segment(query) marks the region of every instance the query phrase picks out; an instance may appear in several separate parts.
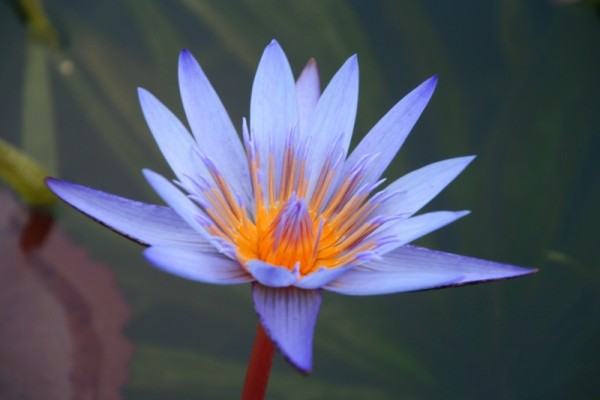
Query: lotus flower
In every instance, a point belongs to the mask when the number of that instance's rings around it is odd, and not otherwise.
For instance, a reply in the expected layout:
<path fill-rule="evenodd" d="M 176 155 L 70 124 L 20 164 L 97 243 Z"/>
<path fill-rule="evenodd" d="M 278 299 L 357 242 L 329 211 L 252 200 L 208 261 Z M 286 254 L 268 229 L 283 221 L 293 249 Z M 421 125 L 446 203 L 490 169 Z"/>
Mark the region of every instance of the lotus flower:
<path fill-rule="evenodd" d="M 472 161 L 471 155 L 429 164 L 384 186 L 382 176 L 430 99 L 438 79 L 433 76 L 411 92 L 384 115 L 349 154 L 349 147 L 357 110 L 358 88 L 358 57 L 349 57 L 321 94 L 316 63 L 311 59 L 296 82 L 285 54 L 275 40 L 266 47 L 258 66 L 251 94 L 249 125 L 243 120 L 241 141 L 222 103 L 195 58 L 184 49 L 179 57 L 179 80 L 181 96 L 190 130 L 147 90 L 139 89 L 140 105 L 153 136 L 177 179 L 172 181 L 150 170 L 142 170 L 146 180 L 168 206 L 146 204 L 53 178 L 46 180 L 49 187 L 68 204 L 117 232 L 148 247 L 143 252 L 149 262 L 160 269 L 190 280 L 223 285 L 251 283 L 254 306 L 266 334 L 294 367 L 307 373 L 312 367 L 312 342 L 323 290 L 348 295 L 374 295 L 431 289 L 526 275 L 534 270 L 415 247 L 409 243 L 466 215 L 468 211 L 439 211 L 415 215 Z"/>

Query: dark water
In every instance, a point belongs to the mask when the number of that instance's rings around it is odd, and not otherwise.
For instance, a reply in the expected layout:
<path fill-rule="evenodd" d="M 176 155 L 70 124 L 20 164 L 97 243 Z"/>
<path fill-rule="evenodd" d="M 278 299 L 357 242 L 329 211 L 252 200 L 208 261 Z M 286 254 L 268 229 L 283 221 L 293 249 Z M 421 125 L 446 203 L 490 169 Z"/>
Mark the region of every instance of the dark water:
<path fill-rule="evenodd" d="M 297 74 L 310 56 L 317 59 L 324 84 L 348 56 L 358 52 L 361 73 L 360 99 L 355 141 L 409 90 L 435 73 L 441 80 L 429 106 L 387 174 L 390 179 L 433 161 L 476 153 L 478 160 L 427 209 L 472 209 L 472 215 L 419 241 L 421 245 L 478 257 L 540 268 L 539 274 L 524 279 L 438 291 L 360 298 L 326 295 L 316 331 L 314 375 L 305 379 L 280 359 L 276 360 L 268 397 L 280 399 L 398 399 L 464 398 L 508 399 L 563 398 L 584 399 L 600 398 L 600 389 L 594 381 L 600 370 L 600 256 L 598 245 L 600 190 L 599 170 L 600 128 L 600 20 L 593 4 L 560 5 L 544 1 L 443 2 L 429 1 L 260 1 L 228 2 L 183 0 L 167 2 L 132 0 L 88 3 L 63 0 L 43 3 L 43 8 L 24 9 L 25 1 L 0 1 L 0 135 L 63 178 L 136 199 L 158 202 L 139 172 L 145 166 L 171 176 L 146 127 L 136 101 L 136 86 L 148 88 L 175 112 L 182 115 L 176 78 L 178 51 L 185 46 L 196 55 L 237 125 L 248 114 L 250 90 L 255 67 L 265 45 L 274 37 L 282 44 Z M 158 272 L 143 261 L 140 248 L 61 205 L 55 207 L 55 223 L 94 260 L 109 265 L 118 279 L 114 289 L 123 293 L 132 312 L 124 333 L 135 346 L 130 377 L 122 392 L 127 399 L 237 398 L 240 390 L 256 324 L 248 287 L 217 287 L 190 282 Z M 0 355 L 2 371 L 11 367 L 11 360 Z"/>

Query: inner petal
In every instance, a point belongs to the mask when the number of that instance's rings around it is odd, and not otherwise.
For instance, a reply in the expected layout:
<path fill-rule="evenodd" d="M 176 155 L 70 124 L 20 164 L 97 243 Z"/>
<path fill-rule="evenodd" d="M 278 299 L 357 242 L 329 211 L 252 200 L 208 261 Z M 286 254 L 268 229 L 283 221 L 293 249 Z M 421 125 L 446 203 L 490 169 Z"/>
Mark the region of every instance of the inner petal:
<path fill-rule="evenodd" d="M 302 274 L 314 263 L 317 245 L 316 241 L 318 226 L 316 227 L 305 201 L 293 195 L 280 210 L 258 242 L 257 251 L 258 258 L 270 264 L 285 267 L 291 270 L 299 263 Z"/>

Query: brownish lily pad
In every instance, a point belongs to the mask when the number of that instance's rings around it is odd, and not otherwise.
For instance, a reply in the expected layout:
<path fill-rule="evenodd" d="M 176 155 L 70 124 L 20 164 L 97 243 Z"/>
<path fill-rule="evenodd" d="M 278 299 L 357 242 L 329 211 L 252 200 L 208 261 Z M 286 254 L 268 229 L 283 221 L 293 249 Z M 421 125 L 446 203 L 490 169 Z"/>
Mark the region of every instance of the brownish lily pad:
<path fill-rule="evenodd" d="M 105 265 L 91 260 L 84 249 L 75 246 L 45 211 L 28 209 L 19 204 L 9 192 L 0 189 L 0 399 L 92 400 L 121 399 L 120 389 L 128 378 L 128 363 L 132 354 L 132 344 L 122 335 L 122 329 L 129 316 L 129 308 L 117 286 L 112 271 Z"/>

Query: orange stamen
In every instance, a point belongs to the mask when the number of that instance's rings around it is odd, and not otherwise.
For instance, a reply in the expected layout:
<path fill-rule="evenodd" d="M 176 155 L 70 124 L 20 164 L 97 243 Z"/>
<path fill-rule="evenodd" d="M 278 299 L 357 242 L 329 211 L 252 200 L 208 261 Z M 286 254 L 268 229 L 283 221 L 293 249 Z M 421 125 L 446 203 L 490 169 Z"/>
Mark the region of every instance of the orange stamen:
<path fill-rule="evenodd" d="M 367 222 L 374 208 L 367 200 L 368 194 L 355 194 L 357 182 L 356 175 L 342 182 L 327 204 L 323 204 L 335 174 L 332 160 L 328 159 L 320 173 L 311 196 L 307 196 L 309 184 L 306 174 L 306 159 L 299 157 L 293 146 L 286 144 L 281 161 L 281 179 L 276 183 L 275 169 L 276 165 L 276 154 L 269 154 L 266 167 L 266 191 L 262 186 L 259 176 L 260 161 L 257 152 L 247 151 L 252 189 L 255 201 L 254 208 L 249 210 L 238 203 L 222 175 L 210 169 L 215 186 L 204 192 L 204 197 L 210 206 L 205 211 L 214 224 L 208 231 L 231 243 L 236 250 L 237 257 L 242 264 L 257 259 L 275 266 L 293 270 L 298 266 L 300 275 L 304 276 L 323 268 L 338 268 L 354 261 L 358 255 L 375 249 L 375 242 L 367 239 L 380 225 Z M 265 192 L 268 203 L 264 201 Z"/>

